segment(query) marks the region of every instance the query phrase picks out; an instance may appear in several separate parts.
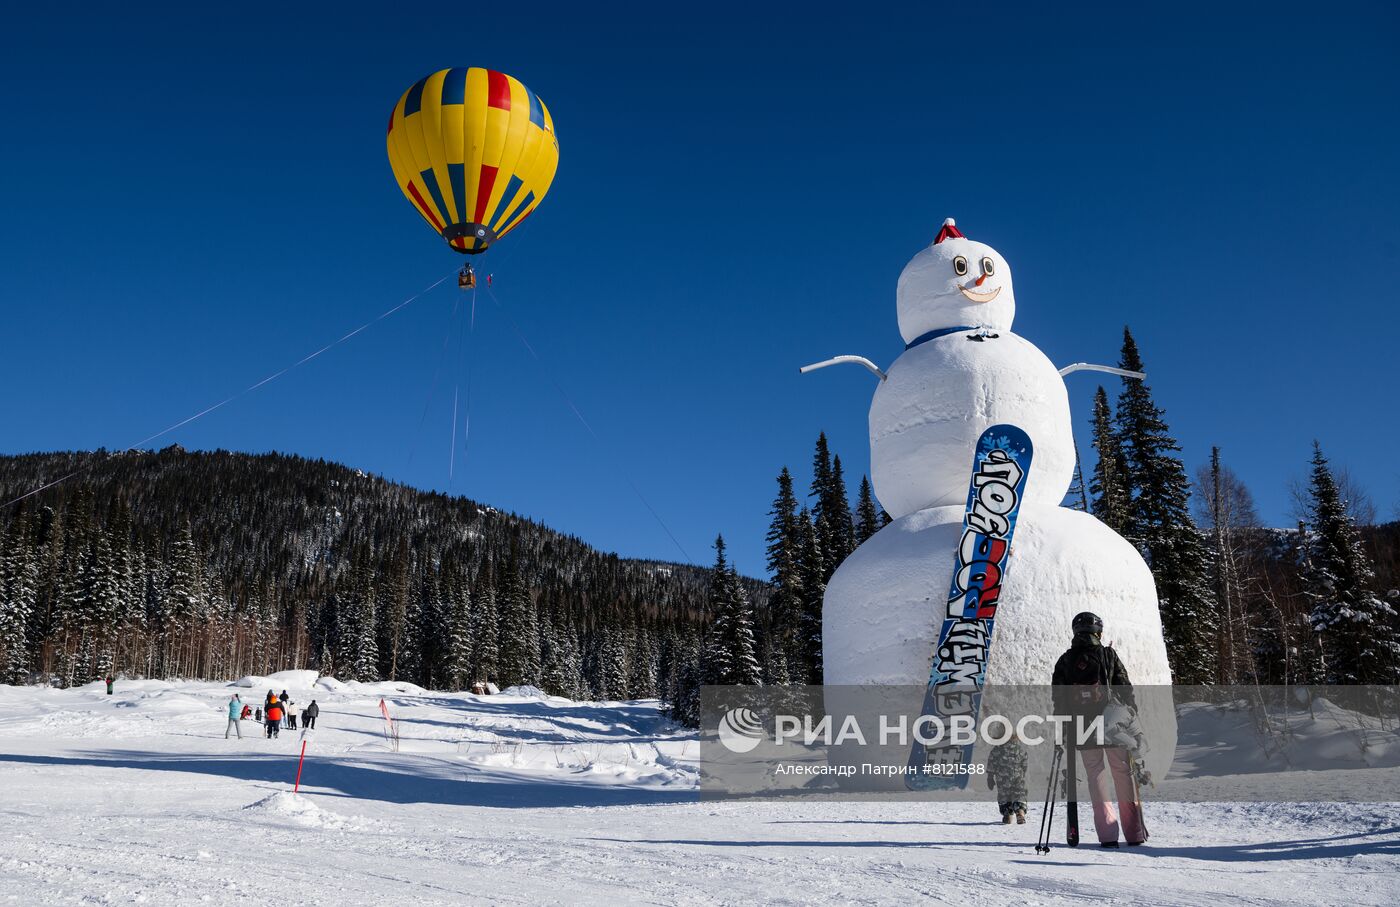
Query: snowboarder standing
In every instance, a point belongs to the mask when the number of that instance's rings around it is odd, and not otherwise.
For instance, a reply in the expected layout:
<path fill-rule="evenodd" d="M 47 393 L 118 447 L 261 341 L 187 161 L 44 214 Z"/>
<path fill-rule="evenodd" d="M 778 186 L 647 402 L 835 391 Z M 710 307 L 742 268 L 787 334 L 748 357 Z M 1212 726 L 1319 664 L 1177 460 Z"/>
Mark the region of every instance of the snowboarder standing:
<path fill-rule="evenodd" d="M 1112 704 L 1120 704 L 1135 714 L 1136 704 L 1133 689 L 1125 668 L 1114 649 L 1102 644 L 1103 621 L 1092 612 L 1081 612 L 1072 621 L 1073 640 L 1069 649 L 1057 661 L 1052 678 L 1054 703 L 1057 714 L 1089 719 L 1100 716 Z M 1124 838 L 1130 846 L 1142 845 L 1147 836 L 1129 754 L 1122 746 L 1080 746 L 1093 807 L 1095 826 L 1102 847 L 1118 848 L 1120 826 Z M 1066 771 L 1075 773 L 1078 768 L 1071 762 Z M 1109 791 L 1109 773 L 1112 777 L 1114 792 Z"/>
<path fill-rule="evenodd" d="M 235 693 L 228 703 L 228 722 L 225 732 L 225 739 L 228 739 L 230 728 L 234 731 L 239 739 L 241 739 L 241 728 L 239 723 L 241 719 L 241 713 L 245 707 L 242 702 L 238 694 Z"/>
<path fill-rule="evenodd" d="M 1028 761 L 1028 753 L 1014 732 L 1010 740 L 993 748 L 988 760 L 988 789 L 997 791 L 998 808 L 1002 817 L 1002 824 L 1011 824 L 1014 817 L 1017 824 L 1024 824 L 1028 797 L 1026 780 Z"/>
<path fill-rule="evenodd" d="M 115 678 L 111 675 L 105 676 L 106 692 L 107 695 L 113 695 L 113 691 Z"/>
<path fill-rule="evenodd" d="M 310 704 L 303 710 L 302 716 L 304 728 L 307 730 L 315 728 L 316 720 L 319 714 L 319 707 L 316 701 L 312 700 Z"/>

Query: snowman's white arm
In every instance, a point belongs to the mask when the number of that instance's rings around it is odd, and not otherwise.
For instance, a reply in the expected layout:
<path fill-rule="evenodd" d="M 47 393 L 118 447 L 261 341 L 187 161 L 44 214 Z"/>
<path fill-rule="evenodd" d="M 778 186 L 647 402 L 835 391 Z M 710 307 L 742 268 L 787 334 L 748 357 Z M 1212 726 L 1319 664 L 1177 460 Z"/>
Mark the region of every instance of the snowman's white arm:
<path fill-rule="evenodd" d="M 1096 371 L 1115 375 L 1126 378 L 1145 379 L 1145 372 L 1134 371 L 1108 366 L 1085 363 L 1074 363 L 1058 370 L 1062 377 L 1078 371 Z"/>
<path fill-rule="evenodd" d="M 804 366 L 799 369 L 800 373 L 806 373 L 833 365 L 847 363 L 852 363 L 861 365 L 877 376 L 882 381 L 886 380 L 887 374 L 874 363 L 865 357 L 853 355 L 840 355 L 830 359 Z"/>

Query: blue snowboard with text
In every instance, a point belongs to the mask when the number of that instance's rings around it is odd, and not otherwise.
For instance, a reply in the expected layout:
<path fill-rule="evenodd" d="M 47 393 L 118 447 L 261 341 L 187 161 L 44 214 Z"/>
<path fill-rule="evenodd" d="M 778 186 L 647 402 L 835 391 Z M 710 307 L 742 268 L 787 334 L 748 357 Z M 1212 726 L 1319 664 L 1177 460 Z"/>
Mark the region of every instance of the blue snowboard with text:
<path fill-rule="evenodd" d="M 973 767 L 970 762 L 975 743 L 944 742 L 956 721 L 977 723 L 996 614 L 1011 553 L 1011 544 L 1033 456 L 1033 445 L 1028 435 L 1015 425 L 999 424 L 986 429 L 977 442 L 962 529 L 954 556 L 954 572 L 947 595 L 940 607 L 941 627 L 931 660 L 930 676 L 919 719 L 912 725 L 926 738 L 942 738 L 928 744 L 914 739 L 905 781 L 910 790 L 964 788 Z"/>

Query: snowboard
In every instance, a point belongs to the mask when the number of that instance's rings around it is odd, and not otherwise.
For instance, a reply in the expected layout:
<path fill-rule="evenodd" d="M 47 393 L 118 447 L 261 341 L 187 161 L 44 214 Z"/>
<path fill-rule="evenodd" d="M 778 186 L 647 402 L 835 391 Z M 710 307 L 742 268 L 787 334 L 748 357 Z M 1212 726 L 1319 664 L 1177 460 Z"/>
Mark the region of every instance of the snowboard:
<path fill-rule="evenodd" d="M 1012 539 L 1033 456 L 1033 444 L 1025 431 L 1014 425 L 998 424 L 985 429 L 976 444 L 962 530 L 954 557 L 953 577 L 939 614 L 943 618 L 931 662 L 930 674 L 917 725 L 926 736 L 936 736 L 940 721 L 946 728 L 951 720 L 965 715 L 977 721 L 997 610 L 1010 557 Z M 966 788 L 974 744 L 924 743 L 914 740 L 904 780 L 909 790 Z"/>

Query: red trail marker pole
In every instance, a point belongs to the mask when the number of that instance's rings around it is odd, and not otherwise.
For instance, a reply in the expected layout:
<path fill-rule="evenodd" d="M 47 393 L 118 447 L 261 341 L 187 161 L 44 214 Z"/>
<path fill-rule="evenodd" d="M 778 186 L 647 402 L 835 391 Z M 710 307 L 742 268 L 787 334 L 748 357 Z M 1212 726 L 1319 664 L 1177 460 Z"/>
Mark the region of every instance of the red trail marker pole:
<path fill-rule="evenodd" d="M 306 741 L 302 740 L 302 745 L 294 787 L 294 793 L 299 792 L 299 783 L 302 771 L 306 747 Z"/>

